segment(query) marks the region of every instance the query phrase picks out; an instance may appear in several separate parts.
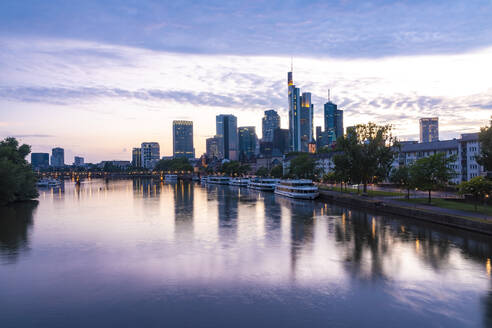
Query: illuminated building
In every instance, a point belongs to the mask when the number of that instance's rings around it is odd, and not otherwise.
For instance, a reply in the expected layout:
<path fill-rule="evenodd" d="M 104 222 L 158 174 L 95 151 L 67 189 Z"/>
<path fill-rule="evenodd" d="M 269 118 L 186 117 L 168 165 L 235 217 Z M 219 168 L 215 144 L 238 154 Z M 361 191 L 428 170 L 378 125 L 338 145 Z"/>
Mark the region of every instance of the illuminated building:
<path fill-rule="evenodd" d="M 206 156 L 211 159 L 216 158 L 218 159 L 223 157 L 220 150 L 221 148 L 221 138 L 214 136 L 214 137 L 206 139 Z"/>
<path fill-rule="evenodd" d="M 338 110 L 337 105 L 331 102 L 328 92 L 328 102 L 324 104 L 324 116 L 325 130 L 328 134 L 325 135 L 325 138 L 330 138 L 330 140 L 325 140 L 327 146 L 328 145 L 334 143 L 336 139 L 344 135 L 343 130 L 344 132 L 343 123 L 343 110 Z"/>
<path fill-rule="evenodd" d="M 438 121 L 438 117 L 433 117 L 431 118 L 421 118 L 419 122 L 420 124 L 420 143 L 438 141 L 439 139 Z"/>
<path fill-rule="evenodd" d="M 142 167 L 142 163 L 141 148 L 133 148 L 132 153 L 132 166 L 135 167 Z"/>
<path fill-rule="evenodd" d="M 195 156 L 195 152 L 193 144 L 193 121 L 188 121 L 178 120 L 173 122 L 173 157 L 175 158 L 184 157 L 192 160 Z"/>
<path fill-rule="evenodd" d="M 62 148 L 57 147 L 52 149 L 51 162 L 51 166 L 56 167 L 54 168 L 59 168 L 64 166 L 64 149 Z"/>
<path fill-rule="evenodd" d="M 73 165 L 79 167 L 84 165 L 84 159 L 83 157 L 75 156 L 74 159 L 74 161 Z"/>
<path fill-rule="evenodd" d="M 142 167 L 149 169 L 153 169 L 154 167 L 160 159 L 160 148 L 159 143 L 155 142 L 143 142 L 141 145 L 141 161 Z"/>
<path fill-rule="evenodd" d="M 45 169 L 49 167 L 49 153 L 31 153 L 31 164 L 33 168 L 37 170 L 41 169 Z"/>
<path fill-rule="evenodd" d="M 256 151 L 257 139 L 256 131 L 254 126 L 249 126 L 245 127 L 238 127 L 239 151 L 239 159 L 242 161 L 247 161 L 251 160 L 254 156 Z"/>
<path fill-rule="evenodd" d="M 273 141 L 274 133 L 275 129 L 280 128 L 280 117 L 276 111 L 274 110 L 268 110 L 264 112 L 264 116 L 262 119 L 262 141 L 272 142 Z"/>
<path fill-rule="evenodd" d="M 222 114 L 216 116 L 216 136 L 221 139 L 220 146 L 221 147 L 220 152 L 224 159 L 234 160 L 238 160 L 238 141 L 237 122 L 237 118 L 233 115 L 228 115 Z"/>

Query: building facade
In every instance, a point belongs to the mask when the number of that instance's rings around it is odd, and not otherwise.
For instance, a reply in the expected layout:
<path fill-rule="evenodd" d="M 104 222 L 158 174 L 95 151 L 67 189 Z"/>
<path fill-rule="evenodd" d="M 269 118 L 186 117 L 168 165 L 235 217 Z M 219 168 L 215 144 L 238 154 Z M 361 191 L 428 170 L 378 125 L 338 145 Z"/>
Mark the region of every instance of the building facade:
<path fill-rule="evenodd" d="M 280 128 L 280 117 L 276 111 L 272 109 L 273 110 L 268 110 L 264 112 L 264 116 L 262 119 L 262 139 L 263 141 L 272 142 L 274 137 L 274 131 L 279 128 Z"/>
<path fill-rule="evenodd" d="M 132 149 L 132 161 L 131 163 L 133 167 L 138 167 L 138 168 L 142 167 L 142 157 L 141 148 L 136 147 Z"/>
<path fill-rule="evenodd" d="M 313 109 L 314 111 L 313 105 L 311 101 L 311 93 L 307 92 L 302 93 L 301 100 L 300 123 L 301 152 L 309 152 L 309 144 L 313 142 Z"/>
<path fill-rule="evenodd" d="M 51 162 L 51 166 L 58 168 L 64 167 L 64 149 L 62 148 L 57 147 L 52 149 Z"/>
<path fill-rule="evenodd" d="M 76 156 L 74 157 L 74 161 L 73 165 L 79 167 L 84 166 L 84 158 L 79 156 Z"/>
<path fill-rule="evenodd" d="M 49 166 L 49 153 L 31 153 L 31 164 L 34 170 L 47 169 Z"/>
<path fill-rule="evenodd" d="M 224 159 L 233 160 L 238 160 L 239 151 L 238 150 L 238 141 L 237 122 L 237 118 L 233 115 L 228 115 L 222 114 L 216 116 L 216 136 L 221 139 L 220 145 L 221 149 L 221 153 Z"/>
<path fill-rule="evenodd" d="M 218 159 L 223 158 L 223 156 L 221 152 L 221 138 L 214 136 L 214 137 L 206 139 L 206 157 L 212 159 L 212 158 L 216 158 Z"/>
<path fill-rule="evenodd" d="M 285 154 L 289 152 L 289 130 L 287 129 L 283 129 L 279 128 L 274 131 L 273 142 L 273 154 L 277 154 L 281 155 Z"/>
<path fill-rule="evenodd" d="M 290 151 L 301 151 L 301 147 L 300 118 L 300 114 L 301 100 L 300 89 L 295 86 L 293 82 L 293 71 L 288 72 L 288 95 L 289 117 L 289 123 L 290 145 Z"/>
<path fill-rule="evenodd" d="M 195 158 L 195 152 L 193 144 L 193 121 L 175 120 L 173 123 L 173 157 L 175 158 L 184 157 L 190 159 Z"/>
<path fill-rule="evenodd" d="M 431 118 L 422 118 L 419 120 L 420 130 L 420 141 L 421 143 L 438 141 L 439 140 L 438 117 L 433 117 Z"/>
<path fill-rule="evenodd" d="M 336 104 L 335 104 L 329 100 L 328 102 L 324 104 L 324 117 L 325 131 L 326 133 L 325 138 L 329 138 L 329 140 L 325 140 L 327 146 L 328 145 L 334 143 L 336 139 L 344 135 L 343 120 L 343 110 L 339 110 Z"/>
<path fill-rule="evenodd" d="M 157 163 L 160 159 L 160 148 L 159 143 L 155 142 L 143 142 L 141 145 L 141 163 L 142 167 L 149 169 L 153 169 Z"/>
<path fill-rule="evenodd" d="M 255 156 L 257 145 L 258 140 L 254 126 L 248 126 L 244 127 L 238 127 L 239 157 L 239 161 L 248 161 L 252 160 Z"/>

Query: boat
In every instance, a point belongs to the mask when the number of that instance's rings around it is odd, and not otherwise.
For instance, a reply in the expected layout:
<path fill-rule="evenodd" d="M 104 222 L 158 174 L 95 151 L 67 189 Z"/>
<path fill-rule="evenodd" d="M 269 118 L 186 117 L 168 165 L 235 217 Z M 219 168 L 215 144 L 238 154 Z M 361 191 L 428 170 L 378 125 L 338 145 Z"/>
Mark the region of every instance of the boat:
<path fill-rule="evenodd" d="M 60 187 L 61 183 L 59 180 L 53 179 L 47 178 L 49 179 L 42 179 L 37 182 L 37 187 L 43 188 Z"/>
<path fill-rule="evenodd" d="M 279 180 L 278 179 L 270 178 L 254 178 L 248 183 L 248 187 L 253 189 L 267 191 L 274 191 L 277 184 Z"/>
<path fill-rule="evenodd" d="M 173 174 L 166 174 L 164 178 L 165 181 L 173 182 L 177 181 L 178 177 L 177 175 Z"/>
<path fill-rule="evenodd" d="M 248 184 L 250 180 L 249 178 L 235 178 L 231 179 L 229 184 L 232 186 L 248 186 Z"/>
<path fill-rule="evenodd" d="M 212 184 L 216 184 L 229 185 L 229 183 L 231 179 L 230 177 L 216 176 L 211 176 L 207 178 L 207 183 Z"/>
<path fill-rule="evenodd" d="M 202 184 L 206 184 L 208 179 L 207 177 L 202 177 L 200 181 L 201 181 Z"/>
<path fill-rule="evenodd" d="M 200 177 L 196 176 L 192 176 L 192 181 L 200 181 Z"/>
<path fill-rule="evenodd" d="M 318 187 L 313 184 L 312 180 L 304 179 L 300 179 L 298 180 L 281 180 L 277 185 L 275 189 L 275 194 L 281 195 L 293 198 L 302 199 L 316 199 L 319 195 Z"/>

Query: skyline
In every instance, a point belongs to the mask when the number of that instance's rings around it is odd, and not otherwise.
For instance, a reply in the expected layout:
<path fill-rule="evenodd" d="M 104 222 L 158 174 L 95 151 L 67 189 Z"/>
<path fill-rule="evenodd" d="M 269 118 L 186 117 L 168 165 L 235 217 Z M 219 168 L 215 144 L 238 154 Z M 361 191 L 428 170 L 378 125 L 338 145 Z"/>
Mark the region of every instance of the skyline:
<path fill-rule="evenodd" d="M 261 119 L 265 110 L 276 109 L 281 117 L 281 128 L 288 128 L 288 122 L 285 77 L 290 68 L 290 60 L 294 56 L 294 82 L 302 91 L 311 92 L 314 106 L 314 127 L 323 125 L 323 105 L 326 101 L 328 88 L 332 89 L 331 98 L 344 112 L 345 126 L 370 122 L 395 124 L 395 133 L 403 139 L 419 140 L 419 118 L 439 116 L 441 139 L 458 137 L 460 133 L 475 132 L 488 123 L 492 106 L 492 69 L 488 63 L 492 50 L 492 24 L 482 20 L 491 10 L 492 4 L 465 6 L 464 11 L 476 10 L 482 12 L 472 20 L 454 15 L 460 4 L 447 2 L 443 26 L 432 25 L 441 39 L 413 40 L 410 35 L 405 46 L 399 47 L 387 45 L 383 34 L 378 34 L 374 27 L 369 29 L 365 39 L 344 37 L 343 32 L 336 38 L 313 33 L 313 25 L 323 26 L 320 13 L 314 10 L 311 23 L 293 25 L 291 30 L 300 38 L 292 49 L 278 48 L 284 32 L 277 25 L 289 6 L 281 6 L 273 16 L 275 5 L 267 6 L 265 14 L 274 18 L 270 26 L 250 31 L 249 37 L 260 34 L 275 40 L 269 45 L 266 41 L 245 51 L 243 47 L 235 47 L 235 37 L 247 44 L 254 41 L 243 34 L 216 33 L 224 47 L 214 47 L 215 43 L 193 43 L 198 49 L 171 48 L 149 43 L 155 30 L 141 34 L 142 43 L 135 44 L 139 37 L 132 35 L 144 29 L 139 24 L 126 28 L 112 37 L 96 33 L 98 23 L 91 18 L 83 32 L 70 29 L 69 14 L 74 9 L 61 6 L 58 13 L 67 13 L 52 21 L 50 10 L 23 27 L 13 20 L 24 16 L 11 14 L 26 4 L 1 4 L 0 43 L 3 50 L 0 56 L 0 112 L 0 137 L 14 136 L 31 145 L 33 152 L 47 152 L 58 146 L 65 149 L 67 159 L 80 154 L 90 163 L 109 159 L 126 160 L 131 159 L 131 149 L 145 141 L 159 141 L 162 155 L 172 155 L 172 120 L 194 120 L 194 140 L 197 157 L 205 151 L 205 138 L 215 135 L 215 115 L 232 114 L 238 116 L 238 126 L 255 126 L 257 131 L 261 131 Z M 352 26 L 363 10 L 351 12 L 344 3 L 331 8 L 342 16 L 332 18 Z M 436 4 L 428 5 L 418 2 L 413 9 L 425 7 L 421 17 L 407 16 L 425 24 Z M 181 42 L 194 38 L 201 23 L 193 16 L 190 28 Z M 382 18 L 381 9 L 401 11 L 397 5 L 386 4 L 364 14 Z M 172 23 L 187 12 L 178 10 L 175 18 L 167 17 L 166 36 L 177 29 Z M 478 33 L 474 38 L 459 37 L 465 28 Z M 234 23 L 231 19 L 231 31 L 243 30 L 243 20 Z M 381 36 L 385 41 L 366 48 L 367 42 Z M 84 18 L 86 4 L 73 5 Z M 214 23 L 214 17 L 207 18 L 212 24 L 224 25 L 224 15 Z M 119 25 L 133 20 L 120 13 Z M 397 23 L 395 30 L 404 34 L 404 24 Z M 201 33 L 205 41 L 213 37 L 206 30 Z M 136 11 L 145 11 L 149 3 L 145 1 Z M 349 39 L 359 46 L 351 48 L 346 45 Z M 109 15 L 109 8 L 100 8 L 102 15 Z M 120 11 L 114 9 L 110 16 L 115 18 Z M 156 5 L 156 13 L 162 13 L 163 7 Z M 48 26 L 68 26 L 54 30 Z M 153 19 L 139 23 L 155 24 Z M 125 35 L 129 36 L 124 43 L 120 39 Z M 313 8 L 321 5 L 311 4 L 307 8 Z M 301 49 L 297 44 L 309 45 Z M 31 8 L 22 15 L 31 13 Z"/>

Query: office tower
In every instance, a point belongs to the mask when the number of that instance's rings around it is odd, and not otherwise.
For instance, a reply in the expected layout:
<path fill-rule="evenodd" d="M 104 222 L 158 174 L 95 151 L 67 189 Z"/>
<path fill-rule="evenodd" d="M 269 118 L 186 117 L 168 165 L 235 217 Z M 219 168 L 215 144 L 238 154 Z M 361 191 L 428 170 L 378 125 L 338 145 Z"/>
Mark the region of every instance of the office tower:
<path fill-rule="evenodd" d="M 239 159 L 242 161 L 249 161 L 254 157 L 256 149 L 257 140 L 257 136 L 255 131 L 255 127 L 251 126 L 244 127 L 238 127 L 239 153 Z"/>
<path fill-rule="evenodd" d="M 425 142 L 429 142 L 438 141 L 439 139 L 438 121 L 438 117 L 433 117 L 431 118 L 421 118 L 420 121 L 420 141 L 421 143 Z"/>
<path fill-rule="evenodd" d="M 228 115 L 222 114 L 216 116 L 216 133 L 217 137 L 221 138 L 221 153 L 225 159 L 234 160 L 238 160 L 238 145 L 237 122 L 237 118 L 233 115 Z"/>
<path fill-rule="evenodd" d="M 173 158 L 184 157 L 190 159 L 195 158 L 195 153 L 193 145 L 193 121 L 188 121 L 178 120 L 173 122 Z"/>
<path fill-rule="evenodd" d="M 309 152 L 309 143 L 313 143 L 313 106 L 311 102 L 311 93 L 307 92 L 302 94 L 301 99 L 300 122 L 300 128 L 301 150 L 303 152 Z"/>
<path fill-rule="evenodd" d="M 262 141 L 260 143 L 260 154 L 265 157 L 269 158 L 272 157 L 273 151 L 273 144 L 272 142 Z"/>
<path fill-rule="evenodd" d="M 273 153 L 276 154 L 285 154 L 289 152 L 290 144 L 289 134 L 289 130 L 287 129 L 282 129 L 278 128 L 274 130 L 273 143 Z"/>
<path fill-rule="evenodd" d="M 300 114 L 301 101 L 300 90 L 299 88 L 296 88 L 293 82 L 293 73 L 291 68 L 291 72 L 288 72 L 288 92 L 289 114 L 289 122 L 290 144 L 290 151 L 301 151 Z"/>
<path fill-rule="evenodd" d="M 214 137 L 206 139 L 206 156 L 209 158 L 217 158 L 219 159 L 224 157 L 221 153 L 221 138 L 214 136 Z"/>
<path fill-rule="evenodd" d="M 74 161 L 73 165 L 79 167 L 84 165 L 84 159 L 83 157 L 75 156 L 74 159 Z"/>
<path fill-rule="evenodd" d="M 142 155 L 141 148 L 136 148 L 136 147 L 132 149 L 132 160 L 131 165 L 134 167 L 142 167 Z"/>
<path fill-rule="evenodd" d="M 64 149 L 62 148 L 57 147 L 52 149 L 51 163 L 51 167 L 52 166 L 56 168 L 60 168 L 64 166 Z"/>
<path fill-rule="evenodd" d="M 142 167 L 149 169 L 153 169 L 154 167 L 160 159 L 160 150 L 159 143 L 155 142 L 143 142 L 141 145 L 141 161 Z"/>
<path fill-rule="evenodd" d="M 49 153 L 32 153 L 31 156 L 31 164 L 33 168 L 37 170 L 41 169 L 45 169 L 49 167 Z"/>
<path fill-rule="evenodd" d="M 280 128 L 280 117 L 276 111 L 274 110 L 268 110 L 264 112 L 264 116 L 262 119 L 262 140 L 265 141 L 272 142 L 273 140 L 273 134 L 275 129 Z"/>
<path fill-rule="evenodd" d="M 333 143 L 340 137 L 344 136 L 343 119 L 343 110 L 337 109 L 337 105 L 330 101 L 330 97 L 328 92 L 328 102 L 324 106 L 324 114 L 325 132 L 329 132 L 330 138 L 327 144 Z"/>

